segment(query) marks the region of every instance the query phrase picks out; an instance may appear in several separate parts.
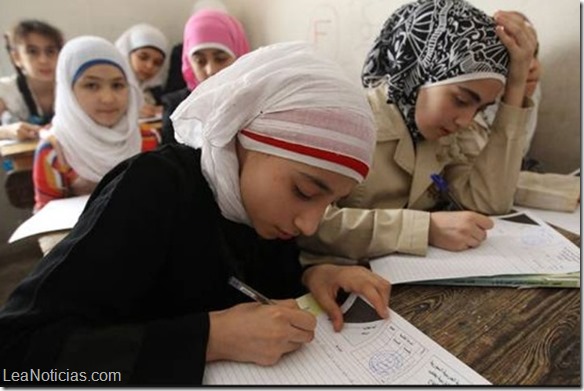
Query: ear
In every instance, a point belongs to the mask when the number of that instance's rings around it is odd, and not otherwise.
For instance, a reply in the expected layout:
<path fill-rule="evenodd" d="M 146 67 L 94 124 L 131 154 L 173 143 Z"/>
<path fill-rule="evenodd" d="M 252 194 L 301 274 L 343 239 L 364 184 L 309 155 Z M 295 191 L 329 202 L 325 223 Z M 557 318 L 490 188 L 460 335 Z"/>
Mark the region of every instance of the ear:
<path fill-rule="evenodd" d="M 18 49 L 19 48 L 12 48 L 10 51 L 10 55 L 13 63 L 19 68 L 22 68 L 21 55 Z"/>

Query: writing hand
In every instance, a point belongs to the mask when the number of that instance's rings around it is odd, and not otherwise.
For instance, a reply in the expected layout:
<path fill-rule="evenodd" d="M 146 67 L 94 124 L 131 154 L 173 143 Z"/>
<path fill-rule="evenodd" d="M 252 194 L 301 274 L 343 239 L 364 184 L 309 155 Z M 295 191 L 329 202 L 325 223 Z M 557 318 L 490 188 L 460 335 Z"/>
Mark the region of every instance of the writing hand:
<path fill-rule="evenodd" d="M 209 313 L 210 321 L 209 341 L 207 347 L 207 362 L 224 359 L 242 362 L 251 362 L 265 366 L 275 364 L 284 354 L 296 350 L 313 339 L 316 325 L 316 318 L 308 312 L 300 309 L 294 300 L 287 300 L 283 301 L 277 301 L 277 305 L 264 305 L 256 303 L 248 303 L 240 304 L 222 311 L 217 311 Z"/>
<path fill-rule="evenodd" d="M 328 315 L 333 325 L 334 331 L 340 331 L 343 326 L 343 318 L 341 310 L 335 300 L 339 289 L 349 292 L 360 294 L 368 300 L 383 319 L 389 316 L 388 306 L 391 287 L 390 283 L 380 276 L 361 266 L 344 266 L 328 264 L 311 266 L 303 274 L 303 283 L 308 288 L 315 299 L 321 307 Z"/>
<path fill-rule="evenodd" d="M 460 251 L 479 246 L 487 237 L 487 230 L 491 229 L 494 225 L 493 221 L 488 217 L 478 213 L 469 211 L 463 211 L 459 212 L 435 212 L 430 214 L 429 244 L 433 246 L 451 251 Z"/>
<path fill-rule="evenodd" d="M 41 127 L 37 125 L 31 124 L 24 122 L 18 122 L 8 125 L 5 127 L 7 135 L 11 138 L 16 139 L 20 141 L 29 140 L 34 140 L 38 138 L 38 134 L 41 129 Z"/>
<path fill-rule="evenodd" d="M 157 106 L 148 104 L 144 104 L 141 108 L 140 110 L 139 117 L 142 118 L 146 118 L 155 117 L 162 114 L 162 106 Z"/>

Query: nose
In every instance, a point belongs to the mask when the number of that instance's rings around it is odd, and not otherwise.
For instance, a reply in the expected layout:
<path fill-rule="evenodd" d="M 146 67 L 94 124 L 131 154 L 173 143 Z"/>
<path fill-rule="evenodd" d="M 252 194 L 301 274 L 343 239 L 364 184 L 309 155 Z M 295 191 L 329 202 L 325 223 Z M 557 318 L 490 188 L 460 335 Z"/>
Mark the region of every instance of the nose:
<path fill-rule="evenodd" d="M 294 221 L 294 225 L 301 234 L 305 236 L 310 236 L 314 234 L 317 230 L 325 209 L 325 207 L 319 206 L 315 206 L 308 208 L 301 213 L 297 215 Z"/>
<path fill-rule="evenodd" d="M 38 59 L 39 62 L 44 63 L 45 63 L 51 60 L 51 56 L 46 52 L 44 51 L 40 51 Z"/>
<path fill-rule="evenodd" d="M 100 99 L 102 102 L 107 103 L 111 102 L 115 99 L 115 95 L 112 89 L 110 88 L 102 88 L 100 95 Z"/>
<path fill-rule="evenodd" d="M 213 76 L 215 74 L 221 70 L 222 68 L 220 65 L 212 61 L 210 61 L 205 68 L 206 74 L 207 72 L 207 77 Z"/>
<path fill-rule="evenodd" d="M 473 108 L 469 108 L 465 110 L 460 112 L 459 112 L 454 122 L 460 128 L 464 128 L 471 124 L 476 114 L 476 110 Z"/>

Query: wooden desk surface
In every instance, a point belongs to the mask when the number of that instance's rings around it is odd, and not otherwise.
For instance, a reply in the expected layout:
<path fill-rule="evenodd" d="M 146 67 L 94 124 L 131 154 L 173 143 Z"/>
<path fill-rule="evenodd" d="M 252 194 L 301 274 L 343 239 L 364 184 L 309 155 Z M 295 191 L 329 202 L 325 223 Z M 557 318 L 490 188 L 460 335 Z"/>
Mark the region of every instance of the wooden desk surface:
<path fill-rule="evenodd" d="M 562 385 L 581 386 L 581 302 L 580 289 L 535 288 L 531 289 L 470 287 L 454 287 L 405 284 L 392 287 L 390 307 L 450 352 L 460 359 L 495 385 L 529 385 L 552 386 Z M 581 241 L 576 235 L 563 233 L 579 246 Z"/>
<path fill-rule="evenodd" d="M 4 145 L 0 146 L 0 155 L 5 158 L 9 158 L 13 157 L 17 155 L 26 154 L 34 154 L 36 147 L 38 143 L 38 140 L 34 140 L 30 141 L 25 141 Z"/>
<path fill-rule="evenodd" d="M 34 155 L 38 142 L 38 140 L 33 140 L 31 141 L 24 141 L 0 146 L 0 155 L 2 159 L 6 159 L 11 161 L 13 171 L 19 171 L 32 170 Z"/>

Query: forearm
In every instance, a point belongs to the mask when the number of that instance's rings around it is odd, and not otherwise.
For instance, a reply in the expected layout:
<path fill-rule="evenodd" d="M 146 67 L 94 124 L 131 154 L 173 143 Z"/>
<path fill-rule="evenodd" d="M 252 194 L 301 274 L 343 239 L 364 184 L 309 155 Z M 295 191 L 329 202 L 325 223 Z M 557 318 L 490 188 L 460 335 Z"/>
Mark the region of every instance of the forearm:
<path fill-rule="evenodd" d="M 0 126 L 0 140 L 9 139 L 17 139 L 17 133 L 15 129 L 7 126 Z"/>
<path fill-rule="evenodd" d="M 446 167 L 445 176 L 449 183 L 454 194 L 464 207 L 481 213 L 492 214 L 506 213 L 511 207 L 521 165 L 526 135 L 526 127 L 533 108 L 522 109 L 501 103 L 490 131 L 489 137 L 483 148 L 477 146 L 472 151 L 469 143 L 464 153 L 468 158 L 466 162 L 457 162 Z M 530 101 L 527 106 L 531 106 Z"/>
<path fill-rule="evenodd" d="M 420 255 L 425 254 L 427 247 L 429 216 L 428 212 L 400 209 L 370 209 L 340 208 L 332 206 L 327 210 L 315 235 L 309 238 L 303 238 L 299 240 L 300 247 L 309 252 L 350 258 L 356 260 L 384 255 L 395 252 L 399 252 Z"/>

